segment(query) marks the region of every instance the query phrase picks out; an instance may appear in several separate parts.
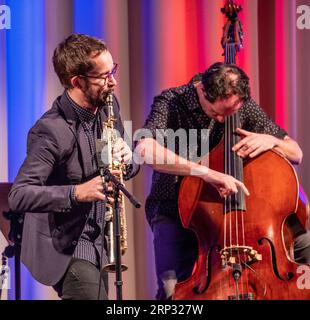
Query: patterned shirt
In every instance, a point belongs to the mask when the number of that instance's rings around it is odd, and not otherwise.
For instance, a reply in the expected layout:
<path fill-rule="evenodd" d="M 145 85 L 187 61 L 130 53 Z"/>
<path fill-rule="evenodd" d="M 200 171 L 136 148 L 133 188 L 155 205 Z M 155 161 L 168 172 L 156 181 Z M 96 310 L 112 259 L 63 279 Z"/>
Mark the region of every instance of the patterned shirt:
<path fill-rule="evenodd" d="M 97 266 L 99 265 L 101 252 L 101 231 L 104 208 L 104 201 L 97 201 L 92 203 L 92 206 L 84 228 L 74 252 L 73 257 L 89 261 L 90 262 Z M 101 121 L 99 112 L 95 115 L 90 111 L 79 106 L 72 100 L 67 93 L 67 96 L 71 103 L 74 110 L 78 116 L 86 136 L 90 150 L 91 158 L 91 164 L 92 168 L 90 168 L 89 172 L 97 172 L 98 168 L 96 154 L 96 139 L 101 137 Z"/>
<path fill-rule="evenodd" d="M 224 129 L 224 124 L 215 121 L 207 116 L 201 107 L 193 79 L 198 80 L 202 75 L 196 75 L 188 84 L 163 91 L 160 95 L 155 97 L 151 107 L 151 111 L 145 123 L 144 128 L 150 130 L 154 138 L 158 138 L 161 134 L 160 129 L 172 129 L 174 132 L 179 129 L 184 129 L 189 137 L 190 130 L 197 129 L 197 147 L 201 146 L 201 129 L 209 129 L 208 137 L 209 147 L 211 151 L 220 141 L 223 135 Z M 162 216 L 169 216 L 175 218 L 179 218 L 178 209 L 178 197 L 179 189 L 182 177 L 153 171 L 151 191 L 146 201 L 146 212 L 148 221 L 151 225 Z M 241 126 L 244 129 L 252 132 L 269 134 L 279 138 L 283 138 L 288 134 L 273 122 L 259 106 L 251 98 L 242 105 L 239 111 Z M 183 157 L 183 153 L 176 138 L 175 147 L 175 152 Z M 190 143 L 187 144 L 187 155 L 190 155 L 191 150 Z M 164 139 L 164 146 L 169 147 Z M 197 150 L 198 155 L 201 150 Z"/>

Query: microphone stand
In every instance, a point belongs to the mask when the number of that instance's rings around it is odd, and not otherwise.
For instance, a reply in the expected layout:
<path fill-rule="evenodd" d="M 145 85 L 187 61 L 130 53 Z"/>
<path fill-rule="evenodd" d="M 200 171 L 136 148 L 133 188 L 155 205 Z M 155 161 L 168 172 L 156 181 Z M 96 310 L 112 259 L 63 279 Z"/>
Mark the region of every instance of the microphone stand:
<path fill-rule="evenodd" d="M 18 214 L 10 210 L 7 212 L 3 212 L 3 216 L 8 220 L 10 220 L 10 230 L 8 235 L 9 239 L 14 244 L 10 244 L 4 249 L 3 256 L 10 258 L 15 257 L 14 261 L 15 271 L 15 300 L 21 300 L 21 261 L 20 263 L 21 247 L 22 235 L 24 216 L 23 214 Z"/>
<path fill-rule="evenodd" d="M 120 211 L 119 200 L 114 202 L 115 213 L 113 216 L 113 221 L 115 249 L 115 282 L 114 282 L 116 289 L 116 300 L 122 300 L 122 287 L 123 283 L 122 278 L 122 274 L 121 251 L 121 246 L 120 215 Z M 106 183 L 111 182 L 114 186 L 114 199 L 118 199 L 120 191 L 128 198 L 135 208 L 140 208 L 141 204 L 125 187 L 110 171 L 108 168 L 104 169 L 100 169 L 100 173 Z"/>

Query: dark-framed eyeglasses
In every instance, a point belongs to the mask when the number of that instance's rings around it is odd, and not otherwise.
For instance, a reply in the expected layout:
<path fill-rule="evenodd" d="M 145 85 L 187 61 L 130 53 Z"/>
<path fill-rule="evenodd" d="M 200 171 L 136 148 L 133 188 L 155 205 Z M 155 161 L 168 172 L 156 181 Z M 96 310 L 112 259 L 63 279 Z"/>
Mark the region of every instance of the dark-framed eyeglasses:
<path fill-rule="evenodd" d="M 84 75 L 80 75 L 80 77 L 92 78 L 97 79 L 104 80 L 106 84 L 106 81 L 112 77 L 114 77 L 116 73 L 118 68 L 118 64 L 114 62 L 112 70 L 104 75 L 102 76 L 98 76 Z"/>

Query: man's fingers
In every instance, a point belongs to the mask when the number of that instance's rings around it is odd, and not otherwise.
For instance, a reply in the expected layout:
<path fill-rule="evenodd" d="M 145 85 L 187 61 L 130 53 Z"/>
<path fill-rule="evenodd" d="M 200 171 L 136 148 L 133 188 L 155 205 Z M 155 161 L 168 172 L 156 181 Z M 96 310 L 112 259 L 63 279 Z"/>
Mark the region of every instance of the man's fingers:
<path fill-rule="evenodd" d="M 126 144 L 122 138 L 119 138 L 116 142 L 113 147 L 113 153 L 114 155 L 122 151 L 124 152 L 122 153 L 127 153 L 128 151 L 126 150 L 130 150 L 129 146 Z"/>
<path fill-rule="evenodd" d="M 130 160 L 132 159 L 132 154 L 129 150 L 128 152 L 120 152 L 116 154 L 113 154 L 114 159 L 120 162 L 124 162 L 126 163 Z"/>
<path fill-rule="evenodd" d="M 121 174 L 121 170 L 111 170 L 111 172 L 113 175 L 120 176 Z"/>
<path fill-rule="evenodd" d="M 113 148 L 113 155 L 114 155 L 121 152 L 124 148 L 124 145 L 117 145 L 115 144 Z"/>
<path fill-rule="evenodd" d="M 229 192 L 232 193 L 237 193 L 238 192 L 238 188 L 237 188 L 236 184 L 233 183 L 229 189 Z"/>
<path fill-rule="evenodd" d="M 259 146 L 255 143 L 249 143 L 248 145 L 244 145 L 237 153 L 240 157 L 245 158 L 251 153 L 256 150 Z"/>
<path fill-rule="evenodd" d="M 108 195 L 107 199 L 110 204 L 114 204 L 115 200 L 113 197 L 109 196 Z"/>
<path fill-rule="evenodd" d="M 246 130 L 239 128 L 237 128 L 236 131 L 237 133 L 245 136 L 248 136 L 252 134 L 253 133 Z"/>
<path fill-rule="evenodd" d="M 97 200 L 105 201 L 104 200 L 106 199 L 105 195 L 101 192 L 97 192 L 96 195 Z"/>
<path fill-rule="evenodd" d="M 132 159 L 132 155 L 130 154 L 128 154 L 124 156 L 123 160 L 125 164 L 130 163 L 131 159 Z"/>
<path fill-rule="evenodd" d="M 122 138 L 119 138 L 115 144 L 113 148 L 113 158 L 118 161 L 121 162 L 127 162 L 131 159 L 132 155 L 132 152 L 128 145 L 126 144 Z"/>
<path fill-rule="evenodd" d="M 253 152 L 248 155 L 250 156 L 248 157 L 253 158 L 265 151 L 266 150 L 262 147 L 257 148 L 254 152 Z"/>
<path fill-rule="evenodd" d="M 245 145 L 247 145 L 252 138 L 253 137 L 250 136 L 246 137 L 241 140 L 236 144 L 232 147 L 232 151 L 237 151 L 243 147 Z"/>
<path fill-rule="evenodd" d="M 236 185 L 243 190 L 243 191 L 248 197 L 250 194 L 248 190 L 244 184 L 245 183 L 243 183 L 238 180 L 236 180 Z"/>

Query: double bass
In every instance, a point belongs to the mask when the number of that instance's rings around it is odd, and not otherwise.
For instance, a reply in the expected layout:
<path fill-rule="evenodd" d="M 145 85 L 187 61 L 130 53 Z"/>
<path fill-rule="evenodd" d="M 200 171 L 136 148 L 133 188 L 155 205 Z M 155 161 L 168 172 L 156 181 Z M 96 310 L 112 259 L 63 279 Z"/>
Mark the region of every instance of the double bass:
<path fill-rule="evenodd" d="M 179 212 L 183 226 L 194 231 L 198 240 L 198 255 L 192 275 L 184 281 L 177 284 L 173 299 L 241 300 L 310 299 L 310 290 L 306 290 L 303 276 L 304 266 L 295 262 L 293 254 L 294 238 L 306 231 L 309 218 L 309 205 L 306 197 L 299 184 L 296 172 L 290 162 L 280 153 L 272 149 L 254 158 L 242 159 L 231 149 L 241 138 L 234 132 L 241 126 L 239 114 L 235 114 L 225 118 L 225 127 L 223 139 L 209 154 L 209 168 L 234 176 L 234 178 L 244 182 L 251 195 L 246 197 L 242 191 L 222 199 L 213 186 L 196 177 L 189 176 L 184 178 L 180 187 L 179 198 Z M 225 62 L 235 63 L 236 54 L 242 43 L 242 27 L 237 15 L 241 8 L 229 0 L 222 11 L 229 18 L 224 30 L 222 42 L 224 48 Z"/>

